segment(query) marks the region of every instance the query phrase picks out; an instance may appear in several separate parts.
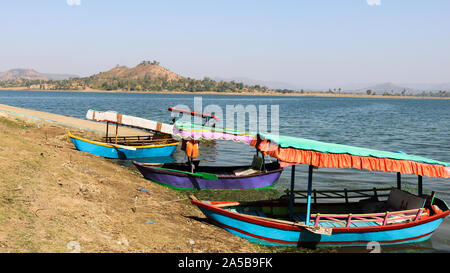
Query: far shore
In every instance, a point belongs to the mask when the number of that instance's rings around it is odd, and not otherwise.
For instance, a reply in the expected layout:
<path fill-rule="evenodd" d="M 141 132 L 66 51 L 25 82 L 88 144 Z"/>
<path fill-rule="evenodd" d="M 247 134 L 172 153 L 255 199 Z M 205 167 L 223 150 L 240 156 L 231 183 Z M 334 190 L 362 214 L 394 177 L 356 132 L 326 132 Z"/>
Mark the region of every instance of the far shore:
<path fill-rule="evenodd" d="M 102 90 L 96 89 L 74 90 L 54 90 L 30 89 L 22 87 L 6 88 L 1 87 L 0 91 L 23 91 L 46 92 L 77 92 L 84 93 L 89 92 L 112 93 L 130 93 L 153 94 L 180 94 L 203 95 L 235 95 L 260 96 L 305 97 L 333 97 L 340 98 L 338 97 L 347 98 L 381 98 L 387 99 L 391 98 L 396 99 L 440 99 L 449 100 L 450 97 L 441 97 L 419 96 L 401 96 L 395 95 L 389 96 L 360 94 L 344 93 L 340 94 L 323 92 L 306 92 L 302 93 L 298 92 L 294 93 L 283 93 L 271 91 L 265 92 L 229 92 L 207 91 L 192 92 L 188 91 L 137 91 L 115 90 Z"/>

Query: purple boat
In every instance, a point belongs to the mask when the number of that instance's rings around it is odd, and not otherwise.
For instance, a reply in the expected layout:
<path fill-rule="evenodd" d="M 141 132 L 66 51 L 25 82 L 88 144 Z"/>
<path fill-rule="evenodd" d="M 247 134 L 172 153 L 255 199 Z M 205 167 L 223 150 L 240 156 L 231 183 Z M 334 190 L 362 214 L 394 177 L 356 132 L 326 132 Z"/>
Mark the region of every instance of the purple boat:
<path fill-rule="evenodd" d="M 212 166 L 196 166 L 195 172 L 191 172 L 191 165 L 184 163 L 168 163 L 164 164 L 142 163 L 133 161 L 133 163 L 145 178 L 168 187 L 180 190 L 233 190 L 254 189 L 269 188 L 276 184 L 283 170 L 280 166 L 278 162 L 274 162 L 265 164 L 261 171 L 249 166 L 222 166 L 218 167 Z"/>

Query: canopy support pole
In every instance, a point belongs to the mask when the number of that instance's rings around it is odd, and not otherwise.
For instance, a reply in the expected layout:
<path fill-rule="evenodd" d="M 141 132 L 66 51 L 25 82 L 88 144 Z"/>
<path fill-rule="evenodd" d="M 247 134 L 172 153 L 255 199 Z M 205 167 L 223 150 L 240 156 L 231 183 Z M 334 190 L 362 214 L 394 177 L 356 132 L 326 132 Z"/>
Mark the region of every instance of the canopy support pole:
<path fill-rule="evenodd" d="M 401 173 L 399 172 L 397 172 L 397 189 L 401 190 Z"/>
<path fill-rule="evenodd" d="M 262 163 L 263 167 L 262 165 L 262 171 L 267 172 L 265 164 L 265 157 L 263 152 L 261 152 L 262 156 Z"/>
<path fill-rule="evenodd" d="M 292 165 L 291 168 L 291 182 L 290 189 L 289 206 L 289 219 L 292 220 L 293 220 L 293 213 L 294 197 L 294 193 L 295 175 L 295 165 Z"/>
<path fill-rule="evenodd" d="M 308 186 L 307 199 L 306 218 L 306 225 L 310 225 L 310 220 L 311 206 L 311 202 L 312 184 L 312 178 L 314 165 L 309 165 L 308 178 Z"/>
<path fill-rule="evenodd" d="M 110 141 L 108 140 L 108 136 L 109 132 L 108 134 L 109 130 L 109 121 L 107 121 L 106 126 L 106 142 Z"/>
<path fill-rule="evenodd" d="M 422 183 L 423 181 L 422 176 L 419 175 L 418 178 L 418 196 L 422 196 L 423 192 L 423 188 Z"/>
<path fill-rule="evenodd" d="M 115 139 L 115 144 L 117 144 L 118 132 L 118 123 L 116 123 Z"/>

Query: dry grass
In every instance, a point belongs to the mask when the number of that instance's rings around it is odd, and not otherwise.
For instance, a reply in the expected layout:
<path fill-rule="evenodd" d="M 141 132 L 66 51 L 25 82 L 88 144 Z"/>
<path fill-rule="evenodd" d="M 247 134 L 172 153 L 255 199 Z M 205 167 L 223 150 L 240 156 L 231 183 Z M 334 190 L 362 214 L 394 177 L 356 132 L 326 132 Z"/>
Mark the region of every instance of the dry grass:
<path fill-rule="evenodd" d="M 268 251 L 268 249 L 231 235 L 227 232 L 206 222 L 200 211 L 186 200 L 167 202 L 179 199 L 180 195 L 174 191 L 148 181 L 141 177 L 140 173 L 121 166 L 112 161 L 75 150 L 67 135 L 68 128 L 39 121 L 23 121 L 11 116 L 0 117 L 0 252 L 69 252 L 68 243 L 72 241 L 79 243 L 81 252 L 251 252 Z M 72 132 L 82 136 L 91 136 L 95 134 L 70 128 Z M 149 195 L 136 189 L 144 188 L 150 191 Z M 137 207 L 134 213 L 133 209 L 136 203 Z"/>

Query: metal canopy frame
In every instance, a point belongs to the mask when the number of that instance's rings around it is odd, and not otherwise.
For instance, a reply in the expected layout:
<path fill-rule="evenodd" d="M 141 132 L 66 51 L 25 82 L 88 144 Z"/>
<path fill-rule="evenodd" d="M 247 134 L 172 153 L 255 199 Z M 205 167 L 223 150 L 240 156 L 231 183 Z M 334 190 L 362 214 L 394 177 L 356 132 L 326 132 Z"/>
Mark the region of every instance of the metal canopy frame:
<path fill-rule="evenodd" d="M 306 217 L 305 224 L 310 226 L 311 205 L 312 183 L 313 169 L 316 168 L 312 165 L 307 165 L 309 166 L 308 171 L 307 197 Z M 289 217 L 292 222 L 293 220 L 293 215 L 294 199 L 295 173 L 295 165 L 291 165 L 291 180 L 289 200 Z M 419 175 L 418 178 L 418 196 L 423 196 L 423 177 Z M 401 174 L 399 171 L 397 174 L 397 188 L 401 190 Z"/>

